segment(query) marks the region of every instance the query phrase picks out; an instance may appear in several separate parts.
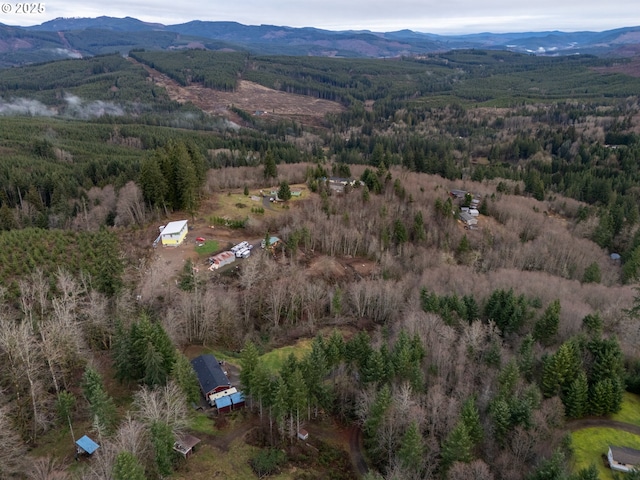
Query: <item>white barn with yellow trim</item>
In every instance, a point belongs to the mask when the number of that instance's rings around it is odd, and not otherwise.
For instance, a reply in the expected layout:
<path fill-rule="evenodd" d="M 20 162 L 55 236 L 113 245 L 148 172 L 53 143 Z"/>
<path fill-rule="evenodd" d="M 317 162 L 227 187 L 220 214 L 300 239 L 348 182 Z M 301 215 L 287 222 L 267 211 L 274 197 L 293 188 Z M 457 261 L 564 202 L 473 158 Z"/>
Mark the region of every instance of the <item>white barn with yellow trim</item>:
<path fill-rule="evenodd" d="M 174 221 L 169 223 L 163 228 L 161 233 L 160 233 L 162 245 L 165 246 L 178 246 L 182 244 L 187 234 L 188 230 L 187 220 L 181 220 L 179 221 Z"/>

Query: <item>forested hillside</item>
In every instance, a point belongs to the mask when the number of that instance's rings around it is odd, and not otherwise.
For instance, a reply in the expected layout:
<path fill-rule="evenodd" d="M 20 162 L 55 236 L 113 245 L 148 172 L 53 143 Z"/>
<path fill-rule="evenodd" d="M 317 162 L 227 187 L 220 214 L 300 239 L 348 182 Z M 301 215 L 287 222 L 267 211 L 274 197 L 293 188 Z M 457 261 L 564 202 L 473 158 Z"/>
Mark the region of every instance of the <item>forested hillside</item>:
<path fill-rule="evenodd" d="M 187 478 L 194 469 L 238 479 L 277 473 L 284 478 L 364 478 L 523 479 L 596 479 L 602 460 L 571 463 L 578 450 L 568 433 L 575 418 L 620 416 L 640 391 L 640 372 L 637 281 L 640 275 L 638 78 L 608 71 L 610 63 L 593 57 L 541 58 L 502 52 L 460 51 L 424 57 L 381 61 L 282 57 L 192 50 L 175 52 L 132 52 L 132 60 L 113 55 L 0 71 L 0 357 L 6 366 L 0 375 L 0 436 L 7 447 L 0 454 L 0 478 Z M 138 62 L 173 79 L 181 89 L 198 83 L 211 93 L 233 93 L 241 82 L 251 82 L 304 99 L 321 98 L 341 103 L 344 110 L 310 123 L 302 116 L 243 110 L 231 104 L 214 116 L 162 89 Z M 214 416 L 189 409 L 201 400 L 188 359 L 211 350 L 230 363 L 247 398 L 247 410 Z M 229 270 L 212 273 L 198 248 L 211 246 L 215 254 L 241 238 L 257 244 L 275 234 L 281 241 L 274 248 L 257 249 Z M 185 245 L 175 249 L 151 248 L 160 224 L 183 218 L 211 244 L 194 247 L 191 232 Z M 203 436 L 203 451 L 185 462 L 172 455 L 173 440 L 186 432 Z M 102 445 L 93 458 L 73 462 L 73 440 L 88 432 Z M 264 360 L 283 346 L 297 353 L 275 364 Z M 347 444 L 356 472 L 339 443 L 344 428 L 357 439 Z M 313 433 L 309 450 L 295 439 L 303 426 Z M 458 213 L 475 209 L 477 224 L 462 225 Z M 239 470 L 231 474 L 224 463 L 235 454 Z M 330 176 L 356 180 L 337 189 Z M 360 434 L 364 451 L 362 463 L 354 456 Z"/>

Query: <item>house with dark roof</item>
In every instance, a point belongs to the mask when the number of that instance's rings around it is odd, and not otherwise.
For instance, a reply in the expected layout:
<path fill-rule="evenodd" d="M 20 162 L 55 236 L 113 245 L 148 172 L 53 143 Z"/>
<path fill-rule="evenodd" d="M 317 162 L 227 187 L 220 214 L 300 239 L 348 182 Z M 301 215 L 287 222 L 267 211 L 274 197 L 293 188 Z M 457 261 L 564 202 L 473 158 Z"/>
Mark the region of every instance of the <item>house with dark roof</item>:
<path fill-rule="evenodd" d="M 197 376 L 202 393 L 208 401 L 209 395 L 229 389 L 231 386 L 230 382 L 217 359 L 211 354 L 204 354 L 190 361 Z"/>
<path fill-rule="evenodd" d="M 632 470 L 640 470 L 640 450 L 638 450 L 628 447 L 609 446 L 607 458 L 611 469 L 615 471 L 625 472 L 629 472 Z"/>

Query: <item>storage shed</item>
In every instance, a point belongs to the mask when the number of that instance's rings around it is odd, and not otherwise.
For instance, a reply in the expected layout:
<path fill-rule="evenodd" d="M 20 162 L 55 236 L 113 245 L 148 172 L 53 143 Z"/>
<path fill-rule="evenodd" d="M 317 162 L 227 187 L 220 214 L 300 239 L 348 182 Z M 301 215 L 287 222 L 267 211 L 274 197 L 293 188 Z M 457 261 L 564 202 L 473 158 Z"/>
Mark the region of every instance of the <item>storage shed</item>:
<path fill-rule="evenodd" d="M 99 445 L 90 438 L 85 435 L 79 439 L 75 442 L 77 448 L 76 452 L 76 456 L 80 454 L 84 454 L 91 455 L 99 448 Z"/>
<path fill-rule="evenodd" d="M 208 259 L 211 265 L 209 268 L 211 270 L 215 270 L 220 268 L 235 261 L 236 258 L 234 253 L 230 251 L 225 251 L 213 256 Z"/>
<path fill-rule="evenodd" d="M 204 354 L 190 361 L 198 379 L 202 393 L 206 399 L 209 399 L 209 395 L 229 389 L 231 385 L 229 380 L 216 359 L 212 354 Z"/>
<path fill-rule="evenodd" d="M 231 402 L 232 400 L 233 409 L 241 408 L 245 406 L 245 401 L 244 394 L 241 392 L 236 392 L 230 395 Z"/>
<path fill-rule="evenodd" d="M 217 409 L 219 413 L 226 413 L 231 411 L 232 407 L 232 401 L 230 396 L 222 396 L 224 397 L 217 398 L 215 401 L 215 406 Z"/>
<path fill-rule="evenodd" d="M 640 450 L 638 450 L 628 447 L 609 446 L 608 454 L 607 457 L 610 468 L 615 471 L 625 472 L 629 472 L 632 470 L 640 470 Z"/>
<path fill-rule="evenodd" d="M 195 450 L 195 446 L 202 441 L 196 437 L 189 434 L 184 434 L 177 439 L 173 446 L 173 450 L 181 454 L 186 458 L 192 454 Z"/>
<path fill-rule="evenodd" d="M 167 224 L 162 230 L 160 234 L 161 240 L 163 246 L 178 246 L 182 244 L 187 234 L 188 230 L 187 220 L 183 220 L 179 221 L 174 221 Z"/>

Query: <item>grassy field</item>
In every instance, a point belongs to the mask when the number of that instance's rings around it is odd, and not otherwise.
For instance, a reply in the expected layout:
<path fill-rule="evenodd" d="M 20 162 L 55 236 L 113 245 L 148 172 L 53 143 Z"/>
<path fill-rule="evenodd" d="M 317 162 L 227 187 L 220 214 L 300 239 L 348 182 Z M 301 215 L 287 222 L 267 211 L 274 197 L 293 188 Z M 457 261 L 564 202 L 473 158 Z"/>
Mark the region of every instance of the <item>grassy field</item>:
<path fill-rule="evenodd" d="M 216 201 L 215 216 L 223 217 L 234 220 L 240 220 L 247 217 L 252 218 L 259 218 L 276 215 L 285 210 L 286 204 L 271 204 L 271 208 L 264 208 L 264 213 L 253 213 L 250 209 L 263 207 L 262 198 L 263 194 L 268 195 L 277 187 L 259 190 L 253 190 L 249 191 L 249 195 L 245 196 L 242 190 L 234 191 L 216 196 Z M 306 185 L 302 184 L 290 185 L 291 191 L 301 191 L 300 197 L 293 197 L 287 203 L 295 202 L 309 197 L 309 191 Z M 252 197 L 260 197 L 260 200 L 252 200 Z"/>
<path fill-rule="evenodd" d="M 249 459 L 258 452 L 259 448 L 248 445 L 241 439 L 236 439 L 229 447 L 229 451 L 225 452 L 215 447 L 205 444 L 198 447 L 196 453 L 183 463 L 179 469 L 168 478 L 179 480 L 208 480 L 212 479 L 241 480 L 258 478 L 253 472 L 249 464 Z M 295 468 L 292 470 L 286 469 L 278 475 L 268 476 L 272 480 L 289 480 L 297 478 Z"/>
<path fill-rule="evenodd" d="M 206 240 L 202 246 L 196 246 L 195 249 L 198 255 L 202 257 L 209 256 L 217 252 L 219 248 L 219 243 L 215 240 Z"/>
<path fill-rule="evenodd" d="M 260 356 L 260 362 L 266 366 L 269 371 L 275 374 L 279 371 L 287 358 L 292 352 L 299 360 L 311 350 L 312 339 L 301 339 L 293 345 L 283 347 L 272 350 Z M 235 366 L 240 366 L 240 356 L 237 354 L 220 350 L 211 350 L 211 353 L 219 360 L 223 360 Z"/>
<path fill-rule="evenodd" d="M 614 480 L 611 470 L 605 466 L 601 456 L 607 453 L 609 445 L 620 446 L 626 446 L 638 449 L 640 448 L 640 436 L 635 435 L 615 429 L 609 428 L 585 428 L 572 433 L 572 441 L 574 452 L 574 471 L 586 468 L 592 463 L 596 464 L 600 480 Z"/>
<path fill-rule="evenodd" d="M 640 395 L 636 395 L 625 391 L 621 411 L 609 417 L 613 420 L 623 422 L 640 426 Z"/>
<path fill-rule="evenodd" d="M 273 373 L 277 373 L 281 368 L 288 356 L 292 353 L 296 356 L 297 359 L 301 359 L 305 355 L 311 350 L 311 339 L 304 339 L 298 341 L 296 344 L 279 348 L 266 353 L 260 357 L 260 362 L 267 367 L 268 370 Z"/>

